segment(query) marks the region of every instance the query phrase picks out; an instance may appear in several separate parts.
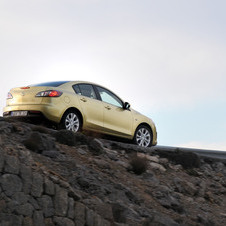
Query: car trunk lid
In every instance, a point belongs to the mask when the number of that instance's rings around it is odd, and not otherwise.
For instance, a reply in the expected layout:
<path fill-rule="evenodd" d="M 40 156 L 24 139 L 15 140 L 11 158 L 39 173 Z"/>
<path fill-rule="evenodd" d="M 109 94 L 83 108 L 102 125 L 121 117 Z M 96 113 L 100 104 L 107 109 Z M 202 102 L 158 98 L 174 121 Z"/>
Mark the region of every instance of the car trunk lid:
<path fill-rule="evenodd" d="M 43 98 L 44 97 L 36 97 L 36 94 L 40 92 L 40 91 L 44 91 L 48 89 L 50 87 L 34 87 L 36 86 L 31 87 L 27 86 L 29 87 L 20 87 L 11 89 L 10 92 L 12 96 L 12 98 L 7 100 L 9 106 L 10 105 L 24 105 L 35 104 L 39 104 L 42 102 Z"/>

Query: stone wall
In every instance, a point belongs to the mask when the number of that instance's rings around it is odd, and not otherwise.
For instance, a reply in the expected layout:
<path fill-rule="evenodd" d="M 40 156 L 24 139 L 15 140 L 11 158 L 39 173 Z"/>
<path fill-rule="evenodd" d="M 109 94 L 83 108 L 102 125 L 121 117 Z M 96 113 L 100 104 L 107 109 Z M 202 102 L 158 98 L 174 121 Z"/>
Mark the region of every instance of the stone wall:
<path fill-rule="evenodd" d="M 83 225 L 92 226 L 110 225 L 110 223 L 95 212 L 80 202 L 81 197 L 73 189 L 69 184 L 58 176 L 52 173 L 47 171 L 41 166 L 34 162 L 30 152 L 22 147 L 19 146 L 15 148 L 4 148 L 0 147 L 0 226 L 35 225 L 39 226 L 46 225 L 72 226 L 76 225 L 79 226 Z"/>
<path fill-rule="evenodd" d="M 134 226 L 163 225 L 167 226 L 186 225 L 225 225 L 226 215 L 224 211 L 226 207 L 226 168 L 225 163 L 211 158 L 203 159 L 191 153 L 182 152 L 178 149 L 168 152 L 164 150 L 147 149 L 124 143 L 110 141 L 87 136 L 81 134 L 63 130 L 57 131 L 43 127 L 20 122 L 6 122 L 0 118 L 0 226 L 35 225 L 50 225 L 109 226 Z"/>

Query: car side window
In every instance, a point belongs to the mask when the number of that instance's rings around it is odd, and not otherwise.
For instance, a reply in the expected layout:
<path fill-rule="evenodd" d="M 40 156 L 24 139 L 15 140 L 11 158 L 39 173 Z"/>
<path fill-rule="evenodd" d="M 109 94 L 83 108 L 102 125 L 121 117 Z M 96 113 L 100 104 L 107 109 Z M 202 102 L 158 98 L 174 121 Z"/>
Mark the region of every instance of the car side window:
<path fill-rule="evenodd" d="M 76 94 L 81 95 L 81 93 L 80 89 L 78 85 L 74 85 L 73 88 Z"/>
<path fill-rule="evenodd" d="M 118 107 L 122 107 L 121 108 L 123 107 L 122 101 L 115 95 L 108 90 L 105 89 L 101 87 L 96 87 L 100 95 L 102 101 L 103 101 L 112 105 L 114 105 Z"/>
<path fill-rule="evenodd" d="M 86 84 L 77 84 L 73 86 L 73 88 L 76 93 L 76 94 L 84 96 L 95 99 L 97 99 L 96 96 L 95 92 L 92 85 Z"/>

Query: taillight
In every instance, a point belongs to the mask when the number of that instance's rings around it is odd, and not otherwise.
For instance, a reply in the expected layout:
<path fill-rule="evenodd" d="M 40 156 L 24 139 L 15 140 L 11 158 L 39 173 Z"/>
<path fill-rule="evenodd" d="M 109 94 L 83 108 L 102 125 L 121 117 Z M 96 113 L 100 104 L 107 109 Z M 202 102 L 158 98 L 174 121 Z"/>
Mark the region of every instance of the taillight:
<path fill-rule="evenodd" d="M 60 97 L 63 93 L 59 91 L 53 90 L 48 90 L 46 91 L 42 91 L 36 94 L 36 97 Z"/>
<path fill-rule="evenodd" d="M 30 87 L 22 87 L 19 89 L 30 89 Z"/>
<path fill-rule="evenodd" d="M 13 97 L 11 93 L 9 92 L 8 91 L 7 98 L 8 99 L 12 99 Z"/>

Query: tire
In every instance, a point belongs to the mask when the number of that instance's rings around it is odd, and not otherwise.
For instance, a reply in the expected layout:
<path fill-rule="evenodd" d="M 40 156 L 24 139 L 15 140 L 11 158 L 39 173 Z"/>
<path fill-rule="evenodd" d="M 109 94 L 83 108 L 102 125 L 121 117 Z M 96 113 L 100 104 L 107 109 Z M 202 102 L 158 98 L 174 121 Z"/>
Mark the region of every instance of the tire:
<path fill-rule="evenodd" d="M 60 128 L 63 129 L 69 130 L 75 132 L 75 133 L 81 130 L 81 120 L 79 115 L 76 111 L 70 110 L 66 112 L 63 116 L 61 121 Z"/>
<path fill-rule="evenodd" d="M 134 136 L 133 141 L 133 142 L 139 146 L 144 147 L 150 147 L 152 145 L 152 141 L 153 135 L 152 137 L 152 132 L 148 127 L 144 125 L 140 125 L 137 129 Z"/>

